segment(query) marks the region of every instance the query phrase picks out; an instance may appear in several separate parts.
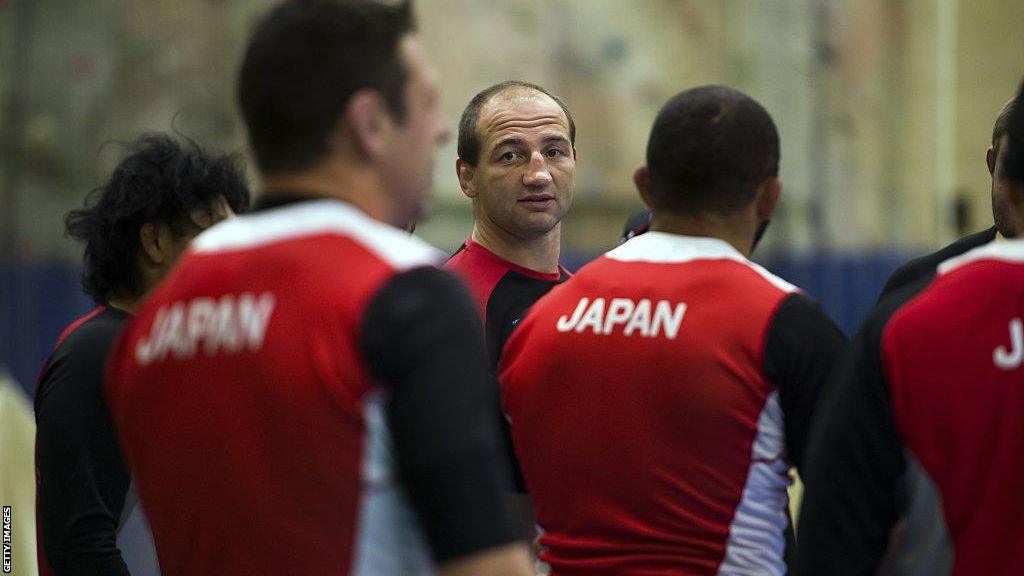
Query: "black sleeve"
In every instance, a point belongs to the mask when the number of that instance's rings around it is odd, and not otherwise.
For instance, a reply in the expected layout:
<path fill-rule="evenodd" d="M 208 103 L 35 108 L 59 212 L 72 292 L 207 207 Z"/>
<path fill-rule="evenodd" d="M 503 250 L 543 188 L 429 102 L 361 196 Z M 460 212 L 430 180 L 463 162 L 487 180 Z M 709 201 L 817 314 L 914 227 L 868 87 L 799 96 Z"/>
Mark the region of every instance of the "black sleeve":
<path fill-rule="evenodd" d="M 521 320 L 525 317 L 532 305 L 553 288 L 553 283 L 532 278 L 510 271 L 504 275 L 492 291 L 487 303 L 486 314 L 485 341 L 492 374 L 498 374 L 502 350 Z M 502 442 L 510 471 L 511 484 L 515 493 L 524 494 L 528 492 L 518 459 L 515 454 L 509 423 L 500 405 L 500 399 L 496 396 L 495 410 L 500 416 Z M 562 281 L 568 278 L 563 274 Z M 528 526 L 532 532 L 534 526 Z"/>
<path fill-rule="evenodd" d="M 779 400 L 784 415 L 786 448 L 790 461 L 800 469 L 811 421 L 818 405 L 819 395 L 825 383 L 839 364 L 846 345 L 846 337 L 818 304 L 801 294 L 796 293 L 787 297 L 777 311 L 769 328 L 765 346 L 765 374 L 779 391 Z"/>
<path fill-rule="evenodd" d="M 129 574 L 116 543 L 116 534 L 129 483 L 129 475 L 120 451 L 116 432 L 103 395 L 102 376 L 105 358 L 117 330 L 90 330 L 83 328 L 58 349 L 47 365 L 41 378 L 36 402 L 38 491 L 37 501 L 41 540 L 40 544 L 51 567 L 57 576 L 72 575 L 106 576 Z"/>
<path fill-rule="evenodd" d="M 899 481 L 906 468 L 904 449 L 896 428 L 881 360 L 881 335 L 889 317 L 907 299 L 906 295 L 918 292 L 920 281 L 895 292 L 870 315 L 852 343 L 849 356 L 832 384 L 814 423 L 806 460 L 804 477 L 806 488 L 800 515 L 797 566 L 795 574 L 809 576 L 822 574 L 873 575 L 884 557 L 892 528 L 906 507 L 906 498 L 900 494 Z"/>
<path fill-rule="evenodd" d="M 373 376 L 392 385 L 388 416 L 403 485 L 419 514 L 437 560 L 442 562 L 515 541 L 505 482 L 508 476 L 499 448 L 498 387 L 488 367 L 479 318 L 465 289 L 452 275 L 434 268 L 420 268 L 396 276 L 374 297 L 364 317 L 362 345 Z"/>

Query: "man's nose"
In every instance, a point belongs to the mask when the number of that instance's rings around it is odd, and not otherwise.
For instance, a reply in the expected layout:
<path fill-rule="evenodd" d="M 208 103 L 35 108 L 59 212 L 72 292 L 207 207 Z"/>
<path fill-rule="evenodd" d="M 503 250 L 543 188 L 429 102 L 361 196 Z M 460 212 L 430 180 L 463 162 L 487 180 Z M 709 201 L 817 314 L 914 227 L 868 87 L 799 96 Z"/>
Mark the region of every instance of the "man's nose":
<path fill-rule="evenodd" d="M 531 155 L 523 180 L 525 185 L 532 187 L 545 187 L 553 181 L 543 156 L 540 152 L 534 152 Z"/>

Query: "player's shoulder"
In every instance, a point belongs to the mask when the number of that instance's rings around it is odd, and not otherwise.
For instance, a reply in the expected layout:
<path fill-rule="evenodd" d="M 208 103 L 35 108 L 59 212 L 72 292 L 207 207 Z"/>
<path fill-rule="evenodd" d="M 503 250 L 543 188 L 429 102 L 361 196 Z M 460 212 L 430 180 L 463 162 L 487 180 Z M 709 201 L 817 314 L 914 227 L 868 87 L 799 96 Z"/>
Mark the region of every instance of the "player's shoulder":
<path fill-rule="evenodd" d="M 961 275 L 978 274 L 982 272 L 976 265 L 989 264 L 1003 266 L 1008 266 L 1017 270 L 1024 271 L 1024 240 L 1008 240 L 997 242 L 992 242 L 973 249 L 955 257 L 945 260 L 937 266 L 937 274 L 941 277 L 953 275 Z"/>
<path fill-rule="evenodd" d="M 116 337 L 127 317 L 126 313 L 104 306 L 100 306 L 69 325 L 59 337 L 56 343 L 55 349 L 58 353 L 73 354 L 86 352 L 98 348 L 107 348 Z"/>
<path fill-rule="evenodd" d="M 614 266 L 607 263 L 629 263 L 647 265 L 644 272 L 648 274 L 662 270 L 667 274 L 677 270 L 679 266 L 664 266 L 690 264 L 710 269 L 713 265 L 715 275 L 729 276 L 731 281 L 738 282 L 745 290 L 763 288 L 766 292 L 777 296 L 799 292 L 798 287 L 773 274 L 761 266 L 751 261 L 722 239 L 706 237 L 692 237 L 656 232 L 648 232 L 633 238 L 605 254 L 603 258 L 606 263 L 595 268 L 601 274 L 616 274 Z M 576 275 L 584 274 L 585 268 Z M 718 266 L 724 262 L 727 266 Z"/>
<path fill-rule="evenodd" d="M 949 315 L 968 314 L 978 320 L 977 315 L 986 313 L 1002 307 L 1015 307 L 1020 298 L 1006 298 L 1007 294 L 1024 295 L 1024 244 L 1024 240 L 1007 240 L 983 245 L 939 264 L 934 279 L 928 282 L 918 281 L 917 288 L 903 291 L 905 301 L 893 315 L 892 325 L 898 323 L 904 326 L 927 326 L 944 322 Z"/>
<path fill-rule="evenodd" d="M 935 273 L 936 267 L 945 261 L 963 254 L 992 241 L 996 234 L 996 229 L 993 227 L 976 233 L 965 236 L 934 252 L 916 258 L 898 267 L 889 278 L 881 293 L 880 300 L 896 289 L 916 282 Z"/>
<path fill-rule="evenodd" d="M 444 254 L 419 238 L 370 217 L 353 206 L 337 200 L 324 199 L 301 202 L 261 212 L 241 216 L 223 221 L 199 235 L 192 243 L 192 253 L 198 255 L 243 251 L 260 252 L 291 241 L 303 241 L 310 244 L 308 255 L 315 258 L 318 243 L 340 238 L 345 238 L 360 246 L 377 258 L 397 269 L 407 269 L 419 266 L 441 264 Z M 330 258 L 331 254 L 324 254 L 324 258 Z"/>
<path fill-rule="evenodd" d="M 483 277 L 488 278 L 499 278 L 509 272 L 511 268 L 510 263 L 499 257 L 482 246 L 468 239 L 444 264 L 443 267 L 456 273 L 463 278 L 470 279 Z"/>

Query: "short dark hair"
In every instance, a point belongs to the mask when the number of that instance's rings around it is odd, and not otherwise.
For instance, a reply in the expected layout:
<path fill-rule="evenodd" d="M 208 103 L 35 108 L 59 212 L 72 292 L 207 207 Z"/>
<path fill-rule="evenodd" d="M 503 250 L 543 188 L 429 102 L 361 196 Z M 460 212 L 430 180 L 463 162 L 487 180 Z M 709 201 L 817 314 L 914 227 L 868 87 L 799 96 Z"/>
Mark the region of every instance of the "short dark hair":
<path fill-rule="evenodd" d="M 84 244 L 84 268 L 82 280 L 84 290 L 99 304 L 105 304 L 115 291 L 123 290 L 135 296 L 141 295 L 143 288 L 136 260 L 140 245 L 140 231 L 145 223 L 167 223 L 176 234 L 183 235 L 193 230 L 192 211 L 205 206 L 211 207 L 222 196 L 234 212 L 244 212 L 249 206 L 249 195 L 240 158 L 236 155 L 209 155 L 193 142 L 181 145 L 166 134 L 144 134 L 126 146 L 128 153 L 115 168 L 108 181 L 88 195 L 84 207 L 70 211 L 65 217 L 66 234 Z"/>
<path fill-rule="evenodd" d="M 575 145 L 576 128 L 572 114 L 563 100 L 542 87 L 532 83 L 516 80 L 509 80 L 491 86 L 481 91 L 473 97 L 463 112 L 459 121 L 457 152 L 459 158 L 472 165 L 476 165 L 479 160 L 481 143 L 480 136 L 477 129 L 482 108 L 494 97 L 507 91 L 518 90 L 534 90 L 547 96 L 557 103 L 564 113 L 568 121 L 570 144 Z"/>
<path fill-rule="evenodd" d="M 1015 100 L 1010 99 L 1004 106 L 997 117 L 993 126 L 992 139 L 992 145 L 996 152 L 999 152 L 999 141 L 1007 132 L 1009 125 L 1010 117 L 1015 107 Z"/>
<path fill-rule="evenodd" d="M 1024 83 L 1023 81 L 1014 100 L 1007 124 L 1008 148 L 1004 162 L 1004 172 L 1009 178 L 1024 181 Z"/>
<path fill-rule="evenodd" d="M 402 38 L 416 29 L 410 1 L 388 4 L 371 0 L 291 0 L 280 4 L 262 19 L 249 42 L 240 74 L 238 99 L 258 167 L 265 175 L 306 169 L 322 158 L 328 149 L 328 137 L 352 95 L 360 89 L 378 90 L 399 121 L 404 120 L 404 91 L 408 74 L 398 49 Z"/>
<path fill-rule="evenodd" d="M 779 153 L 779 138 L 775 125 L 767 111 L 749 96 L 726 86 L 711 85 L 694 88 L 677 94 L 665 104 L 655 119 L 646 150 L 646 158 L 650 179 L 653 208 L 679 214 L 698 215 L 707 213 L 730 214 L 749 205 L 755 195 L 757 185 L 767 179 L 778 175 Z"/>

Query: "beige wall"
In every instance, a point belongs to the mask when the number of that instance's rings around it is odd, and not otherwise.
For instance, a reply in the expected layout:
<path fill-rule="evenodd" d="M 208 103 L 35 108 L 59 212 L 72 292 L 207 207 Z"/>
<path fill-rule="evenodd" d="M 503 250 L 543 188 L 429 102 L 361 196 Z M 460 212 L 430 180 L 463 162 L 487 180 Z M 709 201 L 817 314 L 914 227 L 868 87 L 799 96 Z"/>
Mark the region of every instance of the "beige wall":
<path fill-rule="evenodd" d="M 1013 95 L 1024 72 L 1024 2 L 1009 2 L 994 0 L 960 0 L 958 15 L 959 27 L 957 37 L 957 112 L 956 124 L 957 160 L 956 186 L 972 202 L 973 228 L 980 229 L 991 225 L 990 179 L 985 162 L 985 151 L 991 140 L 992 125 L 999 111 Z"/>
<path fill-rule="evenodd" d="M 994 117 L 1024 71 L 1024 46 L 1018 28 L 1024 17 L 1024 2 L 1009 0 L 523 0 L 501 3 L 478 0 L 418 0 L 423 39 L 444 80 L 444 113 L 453 129 L 464 104 L 481 88 L 507 78 L 520 78 L 543 84 L 566 98 L 579 124 L 577 207 L 565 225 L 570 247 L 594 251 L 614 244 L 623 217 L 638 205 L 629 176 L 642 159 L 648 130 L 661 103 L 681 89 L 712 82 L 731 84 L 760 100 L 778 121 L 782 140 L 783 202 L 765 245 L 767 250 L 865 249 L 932 246 L 952 236 L 949 200 L 960 190 L 972 201 L 975 229 L 989 223 L 988 176 L 982 159 Z M 177 130 L 219 148 L 238 149 L 244 146 L 234 107 L 234 79 L 245 36 L 271 0 L 98 0 L 89 3 L 37 0 L 30 78 L 20 78 L 32 95 L 22 146 L 31 153 L 18 211 L 24 253 L 73 257 L 76 250 L 62 237 L 60 216 L 100 182 L 117 158 L 117 147 L 100 148 L 104 141 L 128 139 L 142 130 Z M 454 175 L 455 140 L 439 154 L 436 217 L 419 228 L 427 238 L 449 249 L 468 233 L 469 202 L 459 192 Z M 0 30 L 12 30 L 14 0 L 0 4 Z M 11 35 L 0 39 L 0 70 L 10 70 Z M 943 6 L 949 15 L 950 42 L 940 43 Z M 0 158 L 0 177 L 8 166 Z"/>

